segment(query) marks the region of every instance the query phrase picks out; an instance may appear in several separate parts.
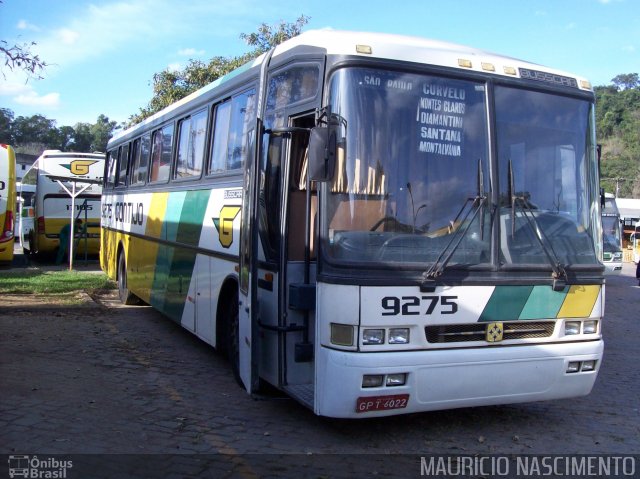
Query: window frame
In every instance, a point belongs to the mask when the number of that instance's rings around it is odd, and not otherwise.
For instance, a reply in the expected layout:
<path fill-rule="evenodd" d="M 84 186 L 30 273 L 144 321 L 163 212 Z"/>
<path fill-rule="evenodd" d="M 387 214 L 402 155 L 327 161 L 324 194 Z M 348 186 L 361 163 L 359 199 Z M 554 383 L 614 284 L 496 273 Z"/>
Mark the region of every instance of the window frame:
<path fill-rule="evenodd" d="M 230 140 L 232 137 L 234 122 L 234 107 L 237 107 L 235 100 L 245 96 L 249 98 L 253 97 L 253 102 L 250 121 L 255 119 L 257 106 L 256 102 L 257 88 L 253 83 L 245 86 L 234 93 L 223 97 L 213 103 L 210 108 L 211 112 L 210 119 L 208 123 L 210 130 L 208 142 L 205 177 L 219 177 L 236 175 L 247 167 L 243 161 L 247 158 L 242 158 L 242 160 L 237 168 L 228 168 L 230 158 L 229 153 Z M 212 162 L 216 143 L 217 123 L 219 116 L 219 108 L 222 104 L 229 107 L 229 119 L 226 125 L 226 134 L 225 149 L 227 153 L 225 159 L 225 170 L 220 170 L 212 171 L 213 161 Z M 248 152 L 251 141 L 248 137 L 247 133 L 255 130 L 252 124 L 250 127 L 242 130 L 240 137 L 240 144 L 245 147 L 245 153 Z M 246 110 L 243 119 L 242 125 L 247 124 Z M 243 107 L 246 109 L 247 102 Z"/>
<path fill-rule="evenodd" d="M 174 151 L 175 125 L 173 121 L 171 121 L 155 129 L 151 133 L 151 139 L 150 160 L 148 165 L 147 178 L 147 184 L 152 185 L 167 184 L 170 180 L 172 175 Z M 164 165 L 168 165 L 168 171 L 166 176 L 152 181 L 152 176 L 154 160 L 154 155 L 156 143 L 156 138 L 159 134 L 160 139 L 158 163 L 160 169 Z M 165 148 L 164 131 L 171 128 L 171 137 L 168 163 L 163 163 L 163 159 L 166 154 Z"/>
<path fill-rule="evenodd" d="M 205 171 L 205 158 L 207 157 L 208 147 L 209 127 L 211 122 L 209 120 L 209 108 L 205 107 L 198 110 L 180 119 L 176 123 L 176 127 L 174 131 L 175 141 L 174 155 L 171 177 L 171 181 L 178 183 L 193 181 L 201 179 Z M 178 170 L 180 163 L 180 149 L 182 141 L 182 128 L 185 122 L 189 121 L 189 132 L 187 138 L 187 158 L 194 138 L 198 136 L 193 134 L 194 119 L 204 113 L 204 130 L 200 155 L 199 168 L 199 172 L 194 175 L 178 176 Z M 194 151 L 197 156 L 198 152 Z"/>

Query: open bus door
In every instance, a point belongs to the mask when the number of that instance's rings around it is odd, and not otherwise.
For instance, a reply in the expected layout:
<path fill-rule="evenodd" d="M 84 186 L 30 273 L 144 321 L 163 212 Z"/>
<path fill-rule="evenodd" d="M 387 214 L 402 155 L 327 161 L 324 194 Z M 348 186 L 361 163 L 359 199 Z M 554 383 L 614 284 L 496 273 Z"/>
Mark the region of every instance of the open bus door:
<path fill-rule="evenodd" d="M 255 191 L 257 182 L 255 178 L 257 166 L 255 161 L 250 161 L 244 174 L 243 200 L 241 214 L 241 227 L 239 273 L 239 288 L 237 317 L 237 322 L 232 319 L 231 324 L 232 348 L 237 346 L 237 351 L 231 350 L 231 366 L 238 369 L 233 371 L 249 393 L 256 391 L 258 387 L 258 368 L 257 364 L 258 354 L 257 318 L 258 312 L 257 289 L 257 249 L 258 236 L 256 219 L 257 215 L 256 195 Z M 249 158 L 253 159 L 255 148 L 254 135 L 250 134 L 253 143 L 249 147 L 250 154 Z"/>

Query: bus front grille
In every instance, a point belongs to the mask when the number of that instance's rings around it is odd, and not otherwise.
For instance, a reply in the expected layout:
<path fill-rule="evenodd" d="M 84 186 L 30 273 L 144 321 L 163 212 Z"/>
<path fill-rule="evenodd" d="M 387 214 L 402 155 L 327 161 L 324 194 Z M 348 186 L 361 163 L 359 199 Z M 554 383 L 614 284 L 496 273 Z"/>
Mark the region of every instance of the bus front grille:
<path fill-rule="evenodd" d="M 481 341 L 485 341 L 486 333 L 487 323 L 473 323 L 471 324 L 462 324 L 429 326 L 425 327 L 426 336 L 428 343 L 451 343 Z M 503 322 L 503 335 L 502 340 L 542 338 L 550 337 L 553 333 L 555 325 L 555 321 L 520 321 L 516 322 Z"/>

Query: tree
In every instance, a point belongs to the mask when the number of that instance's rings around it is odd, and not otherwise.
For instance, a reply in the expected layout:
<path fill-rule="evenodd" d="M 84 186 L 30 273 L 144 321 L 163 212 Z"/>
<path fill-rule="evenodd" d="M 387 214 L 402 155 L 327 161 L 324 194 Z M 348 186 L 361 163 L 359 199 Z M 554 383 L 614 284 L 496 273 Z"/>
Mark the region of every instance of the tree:
<path fill-rule="evenodd" d="M 596 121 L 598 142 L 602 144 L 601 185 L 608 192 L 618 192 L 620 197 L 640 197 L 640 83 L 638 73 L 618 74 L 612 81 L 612 85 L 595 87 L 596 103 Z"/>
<path fill-rule="evenodd" d="M 4 66 L 10 70 L 21 69 L 30 77 L 34 77 L 38 79 L 44 78 L 41 75 L 48 64 L 43 61 L 39 56 L 31 52 L 31 47 L 36 45 L 35 42 L 16 44 L 11 44 L 5 40 L 0 40 L 0 52 L 4 60 Z M 5 76 L 3 71 L 3 78 Z"/>
<path fill-rule="evenodd" d="M 638 73 L 630 73 L 628 74 L 622 74 L 618 75 L 611 80 L 618 89 L 619 90 L 624 90 L 636 88 L 640 86 L 640 82 Z"/>
<path fill-rule="evenodd" d="M 117 122 L 111 121 L 104 115 L 99 115 L 95 123 L 77 123 L 74 127 L 68 126 L 57 127 L 56 122 L 41 115 L 34 115 L 30 117 L 19 117 L 15 118 L 12 110 L 0 108 L 0 142 L 11 144 L 22 152 L 37 155 L 46 149 L 58 149 L 64 151 L 80 151 L 85 152 L 106 151 L 106 146 L 113 133 L 118 127 Z"/>
<path fill-rule="evenodd" d="M 55 120 L 51 120 L 41 115 L 34 115 L 30 117 L 19 116 L 15 119 L 12 126 L 14 143 L 18 144 L 35 143 L 42 143 L 48 145 L 51 138 L 50 130 L 57 128 Z"/>
<path fill-rule="evenodd" d="M 12 110 L 4 108 L 0 108 L 0 143 L 13 144 L 12 124 L 14 120 L 14 113 Z"/>
<path fill-rule="evenodd" d="M 257 56 L 265 52 L 283 42 L 298 35 L 302 32 L 302 28 L 307 24 L 310 18 L 302 14 L 294 23 L 287 23 L 281 20 L 277 29 L 273 26 L 262 23 L 257 32 L 249 34 L 241 33 L 240 38 L 246 41 L 247 44 L 255 47 L 253 54 Z"/>
<path fill-rule="evenodd" d="M 106 115 L 99 115 L 95 124 L 91 125 L 90 130 L 91 138 L 91 142 L 88 150 L 83 150 L 81 151 L 105 152 L 108 141 L 113 136 L 113 132 L 117 129 L 117 121 L 110 121 Z"/>
<path fill-rule="evenodd" d="M 253 51 L 237 57 L 230 58 L 219 56 L 214 57 L 207 63 L 196 60 L 190 60 L 187 66 L 182 70 L 177 71 L 167 70 L 154 74 L 153 79 L 153 96 L 146 107 L 140 109 L 139 113 L 128 118 L 130 124 L 137 123 L 202 87 L 212 82 L 248 62 L 273 47 L 288 39 L 300 34 L 304 25 L 308 23 L 309 17 L 302 15 L 293 23 L 288 23 L 281 21 L 278 25 L 270 26 L 263 23 L 255 33 L 247 34 L 241 33 L 240 37 L 250 46 L 254 47 Z"/>
<path fill-rule="evenodd" d="M 92 125 L 88 123 L 77 123 L 74 127 L 74 136 L 72 148 L 76 151 L 83 152 L 87 152 L 91 151 L 91 146 L 93 139 L 91 129 Z"/>

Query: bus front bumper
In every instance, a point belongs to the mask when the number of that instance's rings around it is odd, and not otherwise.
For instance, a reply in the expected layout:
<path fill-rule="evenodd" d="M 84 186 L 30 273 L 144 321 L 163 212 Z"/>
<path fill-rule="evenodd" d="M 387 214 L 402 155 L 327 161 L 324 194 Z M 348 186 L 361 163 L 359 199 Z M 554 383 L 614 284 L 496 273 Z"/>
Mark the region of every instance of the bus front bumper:
<path fill-rule="evenodd" d="M 548 400 L 588 395 L 594 384 L 603 356 L 603 340 L 566 343 L 420 351 L 367 353 L 342 351 L 321 347 L 316 358 L 317 385 L 314 411 L 319 415 L 347 418 L 373 417 L 445 409 Z M 406 373 L 406 385 L 398 386 L 362 387 L 364 375 L 394 375 Z M 590 366 L 594 364 L 593 370 L 581 371 L 584 362 Z M 577 365 L 580 369 L 575 372 L 568 372 Z"/>

